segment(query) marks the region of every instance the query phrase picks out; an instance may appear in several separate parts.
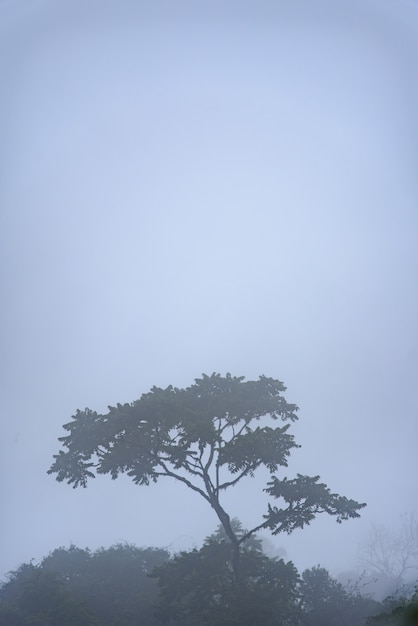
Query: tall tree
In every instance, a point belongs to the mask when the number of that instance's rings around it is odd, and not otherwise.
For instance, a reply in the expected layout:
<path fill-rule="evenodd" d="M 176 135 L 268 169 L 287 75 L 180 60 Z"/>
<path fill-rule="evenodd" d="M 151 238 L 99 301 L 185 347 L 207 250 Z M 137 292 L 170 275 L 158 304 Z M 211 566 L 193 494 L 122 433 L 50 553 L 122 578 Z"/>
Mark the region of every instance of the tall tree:
<path fill-rule="evenodd" d="M 103 415 L 89 409 L 78 411 L 64 428 L 69 434 L 60 438 L 64 449 L 59 451 L 48 473 L 55 473 L 58 481 L 66 481 L 74 487 L 86 487 L 88 480 L 97 474 L 110 474 L 113 479 L 126 472 L 137 485 L 147 485 L 163 477 L 175 479 L 200 496 L 213 508 L 233 546 L 235 575 L 239 578 L 239 547 L 259 529 L 270 529 L 273 534 L 284 532 L 289 533 L 310 523 L 318 513 L 325 512 L 336 517 L 338 522 L 359 516 L 358 511 L 366 505 L 331 492 L 325 484 L 319 482 L 319 476 L 312 477 L 299 475 L 291 479 L 277 477 L 278 468 L 287 467 L 291 451 L 298 446 L 289 431 L 290 423 L 297 419 L 297 406 L 287 402 L 282 394 L 286 389 L 281 381 L 263 376 L 254 381 L 245 381 L 244 377 L 214 375 L 204 375 L 188 388 L 181 389 L 170 386 L 165 389 L 154 387 L 131 404 L 118 404 Z M 223 500 L 225 491 L 251 476 L 261 467 L 267 468 L 272 476 L 264 491 L 274 499 L 256 526 L 239 536 L 234 531 Z M 276 425 L 278 421 L 289 422 L 282 426 Z"/>

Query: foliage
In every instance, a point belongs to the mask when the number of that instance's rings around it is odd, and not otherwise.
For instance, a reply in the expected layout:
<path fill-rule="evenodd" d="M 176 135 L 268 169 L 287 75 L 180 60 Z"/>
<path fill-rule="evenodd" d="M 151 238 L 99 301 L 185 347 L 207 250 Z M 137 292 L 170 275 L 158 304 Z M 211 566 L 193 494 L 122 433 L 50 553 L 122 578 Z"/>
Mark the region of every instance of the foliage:
<path fill-rule="evenodd" d="M 150 548 L 138 548 L 129 544 L 120 544 L 93 552 L 72 546 L 68 549 L 62 548 L 55 550 L 38 565 L 26 564 L 10 574 L 8 582 L 0 589 L 0 626 L 25 626 L 29 624 L 71 626 L 129 626 L 139 623 L 146 625 L 154 624 L 153 605 L 157 594 L 156 583 L 148 575 L 155 567 L 161 565 L 169 556 L 165 550 Z"/>
<path fill-rule="evenodd" d="M 290 422 L 296 420 L 297 405 L 286 403 L 282 393 L 286 390 L 282 382 L 261 375 L 257 381 L 245 381 L 243 377 L 213 375 L 204 375 L 188 388 L 180 389 L 170 386 L 165 389 L 155 387 L 131 404 L 118 405 L 102 415 L 88 409 L 77 412 L 72 421 L 63 426 L 69 435 L 60 438 L 64 448 L 56 456 L 49 473 L 55 473 L 58 481 L 66 481 L 74 487 L 83 486 L 97 474 L 110 474 L 113 480 L 121 473 L 126 473 L 139 485 L 147 485 L 163 477 L 174 478 L 204 498 L 216 513 L 234 549 L 233 570 L 238 577 L 240 546 L 261 528 L 269 528 L 273 533 L 290 532 L 311 522 L 318 513 L 325 512 L 336 517 L 338 521 L 359 517 L 358 511 L 365 505 L 330 492 L 326 485 L 318 482 L 319 478 L 299 475 L 295 479 L 279 478 L 274 474 L 282 467 L 287 467 L 291 451 L 298 447 L 289 431 L 289 422 L 283 426 L 274 425 L 277 421 Z M 238 537 L 233 529 L 230 518 L 221 501 L 225 491 L 247 477 L 252 477 L 259 467 L 266 467 L 272 475 L 265 492 L 282 505 L 271 504 L 257 526 Z"/>
<path fill-rule="evenodd" d="M 205 542 L 213 542 L 220 543 L 229 541 L 229 539 L 222 524 L 220 524 L 213 533 L 206 538 Z M 246 550 L 254 550 L 259 552 L 263 552 L 263 542 L 254 534 L 246 538 L 244 546 Z M 248 534 L 248 530 L 244 528 L 241 522 L 238 518 L 232 518 L 230 522 L 231 524 L 231 528 L 239 541 L 243 536 Z"/>
<path fill-rule="evenodd" d="M 300 578 L 292 563 L 269 557 L 262 553 L 261 544 L 255 537 L 252 548 L 246 542 L 241 557 L 241 584 L 236 586 L 233 576 L 233 552 L 221 525 L 217 531 L 208 537 L 201 549 L 181 553 L 168 561 L 154 572 L 160 586 L 160 598 L 156 615 L 168 626 L 193 626 L 211 624 L 216 626 L 249 625 L 260 623 L 270 626 L 288 625 L 295 626 L 364 626 L 368 616 L 377 614 L 381 609 L 380 604 L 355 592 L 350 592 L 330 576 L 327 570 L 318 566 L 305 571 Z M 237 519 L 233 520 L 238 535 L 246 533 Z"/>
<path fill-rule="evenodd" d="M 0 590 L 0 626 L 7 626 L 54 626 L 58 623 L 62 626 L 95 626 L 96 622 L 93 615 L 80 595 L 66 587 L 58 574 L 30 564 L 24 564 L 15 572 L 10 575 L 9 580 Z"/>
<path fill-rule="evenodd" d="M 129 544 L 119 544 L 110 548 L 96 551 L 90 563 L 89 573 L 94 582 L 92 589 L 93 600 L 90 604 L 95 612 L 104 623 L 116 626 L 129 626 L 137 622 L 145 624 L 152 623 L 153 619 L 153 603 L 156 598 L 156 589 L 155 582 L 149 576 L 153 569 L 166 561 L 169 556 L 167 550 L 155 548 L 139 548 Z M 110 614 L 113 621 L 109 621 Z"/>
<path fill-rule="evenodd" d="M 8 580 L 0 589 L 0 626 L 147 626 L 155 626 L 162 622 L 170 626 L 251 626 L 258 623 L 268 626 L 364 626 L 367 616 L 382 613 L 369 624 L 379 626 L 398 626 L 397 617 L 409 618 L 414 607 L 410 600 L 388 599 L 382 608 L 377 603 L 346 590 L 321 567 L 306 570 L 300 578 L 293 563 L 266 556 L 261 549 L 261 543 L 254 535 L 243 544 L 241 550 L 241 574 L 238 585 L 233 572 L 234 550 L 223 528 L 219 528 L 205 540 L 202 549 L 171 556 L 164 550 L 152 548 L 139 548 L 129 544 L 120 544 L 93 552 L 75 547 L 56 549 L 37 565 L 25 564 L 10 574 Z M 247 532 L 237 519 L 230 521 L 238 538 Z"/>
<path fill-rule="evenodd" d="M 326 569 L 317 566 L 304 571 L 302 575 L 300 594 L 301 592 L 304 623 L 308 626 L 349 626 L 363 626 L 367 617 L 378 612 L 379 608 L 378 603 L 357 593 L 350 593 L 339 582 L 332 578 Z"/>
<path fill-rule="evenodd" d="M 369 618 L 367 621 L 367 625 L 374 626 L 417 626 L 418 622 L 418 591 L 411 597 L 388 596 L 383 602 L 383 611 L 377 615 Z"/>
<path fill-rule="evenodd" d="M 264 525 L 271 528 L 274 534 L 281 532 L 289 533 L 298 528 L 302 528 L 310 523 L 318 513 L 325 512 L 336 517 L 336 521 L 340 523 L 353 517 L 358 517 L 356 511 L 364 506 L 337 494 L 333 494 L 324 483 L 318 483 L 319 476 L 311 477 L 297 474 L 297 478 L 290 480 L 286 478 L 280 480 L 274 475 L 265 490 L 265 492 L 277 499 L 281 498 L 288 506 L 284 509 L 269 505 L 268 523 Z"/>
<path fill-rule="evenodd" d="M 224 626 L 251 626 L 257 623 L 261 623 L 266 626 L 283 624 L 296 625 L 300 623 L 300 610 L 298 606 L 298 583 L 299 579 L 296 569 L 292 563 L 270 558 L 263 554 L 257 544 L 253 547 L 245 546 L 242 551 L 240 584 L 236 586 L 233 571 L 233 547 L 227 538 L 222 538 L 223 533 L 221 528 L 208 538 L 201 549 L 180 553 L 155 571 L 153 576 L 157 577 L 160 590 L 160 600 L 157 610 L 157 615 L 161 621 L 172 626 L 195 626 L 199 625 Z"/>

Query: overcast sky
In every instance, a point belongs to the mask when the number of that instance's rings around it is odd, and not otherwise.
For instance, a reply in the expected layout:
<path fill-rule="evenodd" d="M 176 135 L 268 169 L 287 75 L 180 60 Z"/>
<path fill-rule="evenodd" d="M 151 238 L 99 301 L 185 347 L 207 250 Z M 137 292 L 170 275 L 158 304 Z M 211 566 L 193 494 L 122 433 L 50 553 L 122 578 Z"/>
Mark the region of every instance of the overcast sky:
<path fill-rule="evenodd" d="M 106 411 L 107 405 L 133 401 L 153 386 L 187 386 L 203 372 L 280 378 L 287 386 L 286 399 L 300 405 L 299 422 L 291 427 L 302 448 L 294 453 L 287 474 L 318 474 L 335 491 L 369 504 L 361 518 L 338 526 L 333 519 L 317 520 L 306 530 L 271 539 L 302 569 L 320 563 L 335 572 L 352 566 L 357 546 L 373 522 L 396 524 L 401 513 L 417 509 L 418 309 L 418 3 L 411 0 L 215 2 L 6 0 L 0 2 L 0 56 L 1 362 L 1 458 L 0 575 L 63 544 L 94 548 L 122 541 L 181 549 L 199 545 L 219 522 L 206 503 L 181 485 L 167 482 L 139 488 L 125 479 L 98 478 L 85 490 L 73 490 L 46 474 L 65 424 L 78 407 Z M 255 480 L 231 492 L 224 505 L 248 527 L 266 510 L 262 480 Z"/>

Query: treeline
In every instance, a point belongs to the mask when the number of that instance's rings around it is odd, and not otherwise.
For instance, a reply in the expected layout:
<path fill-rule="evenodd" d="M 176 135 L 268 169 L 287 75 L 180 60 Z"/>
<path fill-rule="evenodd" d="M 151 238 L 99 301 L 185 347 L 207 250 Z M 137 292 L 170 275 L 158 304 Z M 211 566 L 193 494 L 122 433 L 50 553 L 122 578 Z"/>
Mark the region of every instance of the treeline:
<path fill-rule="evenodd" d="M 242 550 L 239 581 L 233 576 L 231 544 L 224 539 L 222 531 L 218 531 L 206 539 L 202 548 L 172 556 L 162 548 L 142 548 L 129 544 L 118 544 L 109 548 L 92 551 L 74 546 L 56 549 L 38 564 L 26 563 L 10 573 L 0 589 L 0 626 L 162 626 L 251 626 L 258 624 L 269 626 L 393 626 L 418 623 L 417 609 L 413 598 L 392 597 L 381 603 L 363 595 L 357 590 L 346 588 L 321 567 L 314 567 L 299 574 L 292 562 L 269 557 L 262 551 L 261 542 L 253 537 Z"/>

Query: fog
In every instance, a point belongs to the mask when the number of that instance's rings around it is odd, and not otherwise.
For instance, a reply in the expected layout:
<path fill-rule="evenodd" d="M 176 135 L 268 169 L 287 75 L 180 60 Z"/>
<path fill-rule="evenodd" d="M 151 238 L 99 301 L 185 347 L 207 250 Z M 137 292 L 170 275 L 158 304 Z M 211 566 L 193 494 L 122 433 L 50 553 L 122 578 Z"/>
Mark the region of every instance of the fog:
<path fill-rule="evenodd" d="M 153 386 L 187 386 L 203 372 L 279 378 L 287 385 L 286 399 L 299 405 L 299 421 L 290 427 L 302 449 L 295 451 L 285 474 L 319 474 L 332 490 L 368 504 L 360 519 L 337 525 L 334 519 L 316 519 L 308 529 L 270 539 L 270 550 L 284 550 L 299 568 L 320 564 L 335 572 L 353 567 L 357 548 L 373 522 L 396 524 L 402 512 L 417 510 L 418 240 L 418 4 L 412 1 L 312 2 L 175 2 L 4 0 L 0 5 L 0 66 L 2 89 L 0 126 L 1 288 L 1 481 L 0 576 L 31 558 L 39 559 L 57 546 L 104 547 L 119 541 L 181 549 L 197 546 L 219 524 L 214 512 L 181 484 L 166 482 L 139 488 L 125 478 L 98 478 L 85 489 L 74 490 L 46 475 L 66 423 L 78 407 L 106 411 L 108 405 L 133 401 Z M 250 527 L 266 510 L 265 475 L 229 492 L 224 507 Z"/>

